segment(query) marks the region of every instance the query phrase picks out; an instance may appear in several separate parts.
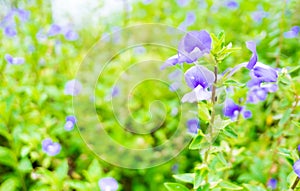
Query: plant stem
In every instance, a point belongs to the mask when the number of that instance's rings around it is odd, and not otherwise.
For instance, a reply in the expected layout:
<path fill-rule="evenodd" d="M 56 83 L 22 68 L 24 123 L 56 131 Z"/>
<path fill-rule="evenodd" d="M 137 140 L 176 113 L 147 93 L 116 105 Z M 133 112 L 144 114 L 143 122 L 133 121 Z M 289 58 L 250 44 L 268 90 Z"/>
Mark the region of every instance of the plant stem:
<path fill-rule="evenodd" d="M 293 190 L 295 189 L 297 185 L 300 180 L 300 179 L 297 175 L 297 177 L 291 187 L 292 191 Z"/>
<path fill-rule="evenodd" d="M 216 100 L 216 87 L 217 79 L 218 69 L 216 65 L 214 67 L 214 72 L 215 78 L 214 83 L 212 89 L 212 94 L 211 99 L 212 105 L 211 118 L 208 129 L 208 135 L 209 133 L 211 143 L 210 144 L 208 149 L 205 154 L 204 161 L 207 165 L 208 156 L 211 148 L 213 133 L 213 127 L 215 116 L 215 108 L 214 108 Z"/>

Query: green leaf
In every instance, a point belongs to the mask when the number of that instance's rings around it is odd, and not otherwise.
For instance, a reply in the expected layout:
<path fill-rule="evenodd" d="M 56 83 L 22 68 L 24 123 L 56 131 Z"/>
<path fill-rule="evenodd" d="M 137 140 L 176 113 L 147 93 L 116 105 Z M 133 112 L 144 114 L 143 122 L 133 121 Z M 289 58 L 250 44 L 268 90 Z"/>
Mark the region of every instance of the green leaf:
<path fill-rule="evenodd" d="M 192 150 L 196 150 L 202 148 L 202 144 L 201 142 L 204 136 L 206 136 L 202 133 L 203 132 L 199 130 L 199 134 L 195 137 L 189 146 L 189 149 Z"/>
<path fill-rule="evenodd" d="M 167 189 L 169 191 L 189 191 L 189 189 L 183 185 L 178 183 L 164 183 L 164 185 Z"/>
<path fill-rule="evenodd" d="M 292 110 L 290 107 L 289 109 L 285 111 L 282 117 L 279 122 L 279 126 L 281 127 L 289 120 L 291 112 L 292 112 Z"/>
<path fill-rule="evenodd" d="M 199 102 L 198 105 L 198 110 L 199 118 L 204 121 L 207 122 L 210 120 L 210 116 L 209 111 L 207 105 L 203 102 Z"/>
<path fill-rule="evenodd" d="M 247 184 L 243 184 L 244 187 L 249 191 L 267 191 L 265 189 L 260 186 L 253 185 Z"/>
<path fill-rule="evenodd" d="M 60 180 L 64 179 L 67 175 L 68 171 L 68 163 L 67 159 L 64 159 L 55 171 L 55 172 L 57 176 Z"/>
<path fill-rule="evenodd" d="M 225 120 L 224 120 L 219 116 L 221 115 L 217 115 L 215 118 L 214 124 L 213 127 L 217 129 L 221 130 L 228 126 L 229 124 L 233 123 L 233 121 L 229 119 Z"/>
<path fill-rule="evenodd" d="M 208 169 L 206 165 L 203 164 L 201 165 L 197 167 L 196 166 L 195 173 L 194 188 L 195 189 L 200 188 L 198 187 L 205 184 L 205 181 L 204 181 L 208 173 Z"/>
<path fill-rule="evenodd" d="M 194 181 L 195 173 L 183 173 L 185 174 L 181 174 L 173 175 L 173 177 L 177 180 L 187 183 L 193 183 Z"/>
<path fill-rule="evenodd" d="M 1 164 L 15 168 L 17 164 L 17 162 L 15 154 L 9 149 L 5 147 L 1 147 L 0 145 L 0 164 Z"/>
<path fill-rule="evenodd" d="M 95 181 L 99 179 L 101 177 L 102 173 L 102 169 L 100 165 L 98 160 L 96 159 L 94 159 L 89 166 L 87 171 L 90 179 L 92 179 L 89 181 Z"/>
<path fill-rule="evenodd" d="M 226 126 L 224 130 L 223 128 L 223 131 L 224 135 L 225 135 L 232 138 L 238 138 L 238 136 L 234 129 L 232 127 L 228 126 L 227 127 Z"/>
<path fill-rule="evenodd" d="M 20 163 L 19 161 L 18 170 L 21 172 L 26 173 L 32 171 L 32 164 L 30 160 L 26 157 L 22 159 L 21 159 Z"/>
<path fill-rule="evenodd" d="M 86 182 L 81 181 L 77 180 L 69 180 L 65 181 L 65 184 L 69 185 L 70 187 L 74 189 L 79 191 L 81 190 L 83 191 L 88 190 L 88 183 Z"/>
<path fill-rule="evenodd" d="M 244 188 L 239 186 L 238 186 L 230 182 L 226 181 L 223 181 L 220 183 L 219 184 L 220 187 L 225 189 L 228 190 L 241 190 Z"/>
<path fill-rule="evenodd" d="M 14 191 L 18 189 L 16 188 L 20 185 L 19 184 L 18 178 L 14 177 L 11 177 L 7 179 L 3 182 L 2 183 L 0 187 L 0 191 Z"/>

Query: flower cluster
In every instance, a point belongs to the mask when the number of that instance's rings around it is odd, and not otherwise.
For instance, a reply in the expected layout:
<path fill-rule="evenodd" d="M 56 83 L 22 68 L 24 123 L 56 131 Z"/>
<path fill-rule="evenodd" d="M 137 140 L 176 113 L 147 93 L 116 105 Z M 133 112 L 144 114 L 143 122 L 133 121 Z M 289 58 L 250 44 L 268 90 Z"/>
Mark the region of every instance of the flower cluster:
<path fill-rule="evenodd" d="M 17 8 L 15 8 L 13 9 L 7 13 L 3 20 L 1 21 L 0 26 L 3 30 L 4 35 L 5 35 L 8 37 L 13 37 L 17 35 L 17 31 L 16 22 L 15 18 L 18 18 L 20 22 L 25 22 L 29 19 L 30 13 L 29 11 L 23 9 Z"/>
<path fill-rule="evenodd" d="M 57 24 L 52 24 L 48 30 L 46 33 L 42 28 L 36 35 L 36 36 L 39 41 L 43 41 L 49 37 L 53 37 L 61 34 L 64 35 L 65 39 L 69 41 L 74 41 L 78 39 L 79 37 L 78 33 L 75 31 L 70 27 L 66 26 L 64 27 Z"/>

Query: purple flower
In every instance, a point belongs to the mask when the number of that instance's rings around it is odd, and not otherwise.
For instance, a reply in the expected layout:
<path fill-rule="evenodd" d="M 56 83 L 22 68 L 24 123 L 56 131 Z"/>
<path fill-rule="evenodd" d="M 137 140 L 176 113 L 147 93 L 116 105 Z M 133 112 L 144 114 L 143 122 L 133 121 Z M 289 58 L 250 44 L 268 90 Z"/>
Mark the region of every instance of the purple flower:
<path fill-rule="evenodd" d="M 78 80 L 74 79 L 69 81 L 68 81 L 65 86 L 64 92 L 66 95 L 70 95 L 75 96 L 79 94 L 82 88 L 82 86 L 81 84 Z"/>
<path fill-rule="evenodd" d="M 62 30 L 60 26 L 56 24 L 52 24 L 48 32 L 48 36 L 51 36 L 49 37 L 54 36 L 60 34 L 61 30 Z"/>
<path fill-rule="evenodd" d="M 300 178 L 300 160 L 298 160 L 294 163 L 293 168 L 293 169 L 297 176 Z"/>
<path fill-rule="evenodd" d="M 185 22 L 187 26 L 189 26 L 193 24 L 194 24 L 194 23 L 196 20 L 196 16 L 194 12 L 193 11 L 189 11 L 187 14 L 184 22 Z"/>
<path fill-rule="evenodd" d="M 52 140 L 48 138 L 48 139 L 43 140 L 42 143 L 42 150 L 50 156 L 54 156 L 58 154 L 59 153 L 61 149 L 61 145 L 58 143 L 52 142 Z"/>
<path fill-rule="evenodd" d="M 297 148 L 300 153 L 300 143 Z"/>
<path fill-rule="evenodd" d="M 225 6 L 229 8 L 230 9 L 237 9 L 239 6 L 238 2 L 234 1 L 235 0 L 232 0 L 225 2 Z"/>
<path fill-rule="evenodd" d="M 269 186 L 272 190 L 276 189 L 277 185 L 277 180 L 274 178 L 270 178 L 272 179 L 269 179 L 268 184 L 268 188 Z"/>
<path fill-rule="evenodd" d="M 150 2 L 151 4 L 153 0 L 143 0 L 142 3 L 146 5 L 150 4 Z"/>
<path fill-rule="evenodd" d="M 251 77 L 251 79 L 247 84 L 248 87 L 259 86 L 261 86 L 262 83 L 271 82 L 277 82 L 278 76 L 278 75 L 277 71 L 273 68 L 264 64 L 258 62 L 251 71 L 250 75 Z"/>
<path fill-rule="evenodd" d="M 187 33 L 182 39 L 179 44 L 178 49 L 178 54 L 173 56 L 166 60 L 161 69 L 163 69 L 167 67 L 186 62 L 187 63 L 191 63 L 195 61 L 206 54 L 210 54 L 212 40 L 208 32 L 204 30 L 200 30 L 202 31 L 192 31 Z"/>
<path fill-rule="evenodd" d="M 223 112 L 224 116 L 231 118 L 231 120 L 235 121 L 240 113 L 242 113 L 245 119 L 253 117 L 251 111 L 243 109 L 245 108 L 243 107 L 238 105 L 233 102 L 234 101 L 230 99 L 226 99 L 224 105 Z"/>
<path fill-rule="evenodd" d="M 204 55 L 210 53 L 212 40 L 208 32 L 204 30 L 200 30 L 202 31 L 193 31 L 189 32 L 184 36 L 179 45 L 178 50 L 178 63 L 182 63 L 184 62 L 191 63 L 195 61 Z"/>
<path fill-rule="evenodd" d="M 17 32 L 14 26 L 7 26 L 3 29 L 5 30 L 3 31 L 6 36 L 9 37 L 13 37 L 17 35 Z"/>
<path fill-rule="evenodd" d="M 262 9 L 261 7 L 260 10 L 256 11 L 251 14 L 252 19 L 256 22 L 258 22 L 258 23 L 262 21 L 262 19 L 268 16 L 268 13 L 263 10 Z"/>
<path fill-rule="evenodd" d="M 119 95 L 120 91 L 119 87 L 118 86 L 114 86 L 111 91 L 111 96 L 114 97 Z"/>
<path fill-rule="evenodd" d="M 293 26 L 290 31 L 285 32 L 284 35 L 285 38 L 293 38 L 297 37 L 300 31 L 300 27 L 298 26 Z"/>
<path fill-rule="evenodd" d="M 183 7 L 187 6 L 190 2 L 190 0 L 176 0 L 178 5 L 181 7 Z"/>
<path fill-rule="evenodd" d="M 65 130 L 69 131 L 73 129 L 74 128 L 74 124 L 75 125 L 77 120 L 76 120 L 75 116 L 67 116 L 66 118 L 66 122 L 64 128 L 65 126 Z"/>
<path fill-rule="evenodd" d="M 200 123 L 198 119 L 194 118 L 195 119 L 191 119 L 187 121 L 187 124 L 188 132 L 192 134 L 197 134 L 200 127 Z"/>
<path fill-rule="evenodd" d="M 20 57 L 13 57 L 9 54 L 6 54 L 5 56 L 5 60 L 10 64 L 17 64 L 15 65 L 23 64 L 25 60 L 24 58 Z"/>
<path fill-rule="evenodd" d="M 28 20 L 30 15 L 30 12 L 26 10 L 22 9 L 16 9 L 15 11 L 17 14 L 20 20 L 24 22 Z"/>
<path fill-rule="evenodd" d="M 98 184 L 101 191 L 115 191 L 117 190 L 119 186 L 117 181 L 114 178 L 110 177 L 105 177 L 107 178 L 103 178 L 98 181 Z"/>
<path fill-rule="evenodd" d="M 215 78 L 214 73 L 202 66 L 198 65 L 192 67 L 185 72 L 185 80 L 188 86 L 193 89 L 193 91 L 188 93 L 183 96 L 182 101 L 183 102 L 194 102 L 203 100 L 207 100 L 211 98 L 211 91 L 207 89 L 209 89 L 213 85 Z"/>
<path fill-rule="evenodd" d="M 36 35 L 36 37 L 39 42 L 43 42 L 43 41 L 47 40 L 47 36 L 42 29 L 38 31 Z"/>
<path fill-rule="evenodd" d="M 248 49 L 252 52 L 252 55 L 249 62 L 248 63 L 246 67 L 250 70 L 254 67 L 258 59 L 257 53 L 256 50 L 256 43 L 253 41 L 250 41 L 246 42 L 246 45 Z"/>
<path fill-rule="evenodd" d="M 65 38 L 70 41 L 74 41 L 78 39 L 79 37 L 78 33 L 77 33 L 74 31 L 70 29 L 66 31 L 68 32 L 65 33 Z"/>

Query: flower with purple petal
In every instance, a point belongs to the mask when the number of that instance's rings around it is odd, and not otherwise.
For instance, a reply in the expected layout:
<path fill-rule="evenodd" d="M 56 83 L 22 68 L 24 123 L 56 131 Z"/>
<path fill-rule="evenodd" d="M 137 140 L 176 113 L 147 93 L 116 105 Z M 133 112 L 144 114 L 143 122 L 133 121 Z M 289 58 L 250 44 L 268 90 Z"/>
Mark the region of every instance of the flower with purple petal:
<path fill-rule="evenodd" d="M 189 11 L 187 14 L 184 22 L 185 22 L 187 26 L 189 26 L 195 23 L 196 19 L 196 16 L 194 12 L 193 11 Z"/>
<path fill-rule="evenodd" d="M 297 37 L 300 31 L 300 27 L 298 26 L 293 26 L 290 31 L 285 32 L 284 35 L 285 38 L 293 38 Z"/>
<path fill-rule="evenodd" d="M 268 13 L 263 10 L 262 9 L 261 7 L 258 11 L 254 11 L 251 15 L 252 19 L 256 22 L 260 23 L 262 20 L 264 18 L 268 16 Z"/>
<path fill-rule="evenodd" d="M 249 41 L 245 43 L 247 44 L 246 45 L 248 49 L 252 52 L 252 55 L 249 62 L 248 63 L 246 67 L 250 70 L 254 67 L 258 59 L 256 48 L 256 43 L 253 41 Z"/>
<path fill-rule="evenodd" d="M 75 125 L 77 120 L 76 120 L 75 116 L 67 116 L 66 118 L 66 122 L 64 128 L 65 126 L 65 130 L 69 131 L 73 129 Z"/>
<path fill-rule="evenodd" d="M 294 163 L 293 168 L 293 169 L 297 176 L 300 178 L 300 160 L 298 160 Z"/>
<path fill-rule="evenodd" d="M 52 24 L 49 30 L 48 29 L 48 33 L 47 33 L 49 37 L 50 37 L 60 34 L 62 29 L 59 25 L 55 24 Z"/>
<path fill-rule="evenodd" d="M 114 97 L 118 96 L 120 92 L 120 88 L 118 86 L 114 86 L 111 91 L 111 96 Z"/>
<path fill-rule="evenodd" d="M 25 59 L 21 57 L 13 57 L 9 54 L 6 54 L 5 56 L 5 60 L 10 64 L 12 64 L 19 65 L 24 63 Z"/>
<path fill-rule="evenodd" d="M 101 191 L 114 191 L 118 190 L 119 186 L 117 181 L 114 178 L 110 177 L 105 177 L 107 178 L 103 178 L 98 181 L 98 184 Z"/>
<path fill-rule="evenodd" d="M 186 124 L 188 129 L 188 132 L 192 134 L 197 134 L 200 127 L 200 121 L 196 118 L 192 118 L 194 119 L 189 119 Z"/>
<path fill-rule="evenodd" d="M 259 86 L 254 86 L 254 87 L 250 89 L 248 93 L 247 102 L 254 103 L 256 103 L 260 101 L 264 101 L 266 99 L 268 92 L 265 88 L 257 87 Z"/>
<path fill-rule="evenodd" d="M 190 2 L 190 0 L 176 0 L 177 4 L 181 7 L 183 7 L 187 6 Z"/>
<path fill-rule="evenodd" d="M 69 81 L 68 81 L 65 86 L 64 92 L 66 95 L 70 95 L 75 96 L 79 94 L 82 89 L 82 85 L 81 84 L 78 80 L 74 79 Z"/>
<path fill-rule="evenodd" d="M 272 179 L 269 179 L 268 183 L 268 187 L 272 189 L 272 190 L 276 189 L 277 185 L 277 180 L 274 178 L 270 178 Z"/>
<path fill-rule="evenodd" d="M 39 42 L 43 42 L 47 40 L 47 36 L 42 29 L 41 29 L 37 32 L 36 37 Z"/>
<path fill-rule="evenodd" d="M 300 143 L 297 148 L 298 150 L 299 153 L 300 151 Z"/>
<path fill-rule="evenodd" d="M 4 32 L 4 36 L 5 35 L 8 37 L 13 37 L 17 35 L 17 32 L 15 27 L 13 26 L 6 26 L 3 31 Z"/>
<path fill-rule="evenodd" d="M 151 4 L 153 0 L 143 0 L 142 3 L 146 5 L 150 4 L 150 2 Z"/>
<path fill-rule="evenodd" d="M 65 34 L 65 38 L 70 41 L 74 41 L 78 39 L 79 37 L 78 33 L 73 30 L 69 29 L 70 30 L 67 30 Z"/>
<path fill-rule="evenodd" d="M 213 85 L 215 78 L 215 74 L 203 66 L 197 65 L 192 67 L 185 72 L 185 80 L 188 86 L 194 90 L 184 95 L 181 101 L 184 102 L 194 102 L 203 100 L 207 100 L 211 98 L 211 91 L 207 89 L 209 89 Z"/>
<path fill-rule="evenodd" d="M 230 9 L 237 9 L 239 6 L 238 2 L 237 2 L 233 0 L 228 0 L 230 1 L 225 2 L 225 6 L 229 8 Z"/>
<path fill-rule="evenodd" d="M 54 156 L 58 154 L 59 153 L 61 149 L 61 145 L 58 143 L 54 142 L 50 139 L 49 138 L 42 141 L 42 150 L 47 154 L 50 156 Z"/>
<path fill-rule="evenodd" d="M 208 32 L 204 30 L 200 30 L 202 31 L 192 31 L 187 33 L 183 38 L 179 44 L 178 49 L 178 63 L 184 63 L 182 62 L 190 63 L 194 62 L 205 54 L 209 54 L 211 49 L 212 40 Z"/>
<path fill-rule="evenodd" d="M 258 62 L 251 71 L 250 73 L 251 79 L 247 84 L 248 87 L 259 86 L 263 83 L 277 82 L 278 76 L 278 72 L 273 68 L 262 63 Z"/>
<path fill-rule="evenodd" d="M 24 22 L 28 20 L 30 16 L 30 12 L 26 10 L 18 8 L 18 9 L 15 10 L 15 11 L 17 14 L 19 18 L 22 22 Z"/>
<path fill-rule="evenodd" d="M 245 108 L 236 104 L 235 104 L 233 100 L 227 98 L 225 101 L 223 111 L 224 116 L 231 118 L 232 122 L 233 121 L 237 120 L 239 114 L 242 113 L 244 118 L 247 119 L 252 117 L 252 115 L 251 111 L 243 109 Z"/>

